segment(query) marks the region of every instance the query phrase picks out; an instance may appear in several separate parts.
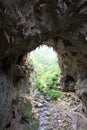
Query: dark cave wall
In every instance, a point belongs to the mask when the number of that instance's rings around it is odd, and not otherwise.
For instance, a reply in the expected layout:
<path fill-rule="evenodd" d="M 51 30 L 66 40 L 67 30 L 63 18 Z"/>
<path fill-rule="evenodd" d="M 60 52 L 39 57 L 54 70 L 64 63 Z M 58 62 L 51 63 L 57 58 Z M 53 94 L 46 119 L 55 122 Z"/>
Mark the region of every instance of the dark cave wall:
<path fill-rule="evenodd" d="M 28 63 L 24 63 L 27 62 L 25 60 L 26 56 L 25 55 L 21 64 L 22 65 L 12 65 L 10 69 L 9 70 L 5 72 L 6 71 L 1 71 L 0 74 L 0 130 L 17 129 L 17 124 L 19 130 L 24 129 L 29 130 L 29 129 L 31 130 L 31 125 L 33 125 L 32 128 L 32 130 L 34 126 L 35 128 L 33 129 L 37 130 L 38 126 L 38 120 L 32 112 L 32 108 L 31 101 L 29 99 L 25 98 L 25 94 L 29 94 L 30 93 L 30 89 L 32 85 L 32 81 L 29 80 L 32 79 L 32 75 L 33 71 L 31 67 L 27 68 L 26 69 L 26 64 Z"/>
<path fill-rule="evenodd" d="M 16 83 L 20 81 L 19 79 L 24 78 L 25 76 L 23 69 L 21 69 L 21 63 L 23 56 L 34 49 L 38 46 L 44 44 L 51 46 L 57 51 L 59 59 L 59 63 L 61 68 L 61 83 L 66 91 L 68 91 L 71 89 L 66 89 L 66 84 L 64 84 L 67 75 L 71 76 L 74 80 L 74 84 L 71 86 L 74 87 L 76 83 L 76 89 L 78 96 L 80 96 L 81 100 L 82 100 L 85 111 L 86 112 L 87 111 L 86 100 L 87 96 L 84 94 L 84 90 L 86 94 L 86 89 L 87 67 L 87 0 L 79 0 L 75 1 L 71 0 L 48 0 L 50 1 L 44 0 L 9 0 L 0 0 L 0 72 L 1 70 L 0 77 L 0 116 L 0 122 L 1 122 L 0 126 L 0 130 L 3 130 L 8 122 L 10 121 L 11 104 L 13 97 L 13 93 Z"/>
<path fill-rule="evenodd" d="M 16 78 L 20 77 L 18 70 L 20 69 L 15 69 L 16 68 L 18 67 L 12 67 L 10 71 L 9 69 L 7 73 L 7 70 L 6 72 L 4 71 L 0 71 L 0 130 L 4 130 L 11 122 L 13 116 L 12 109 L 12 105 L 13 99 L 16 99 L 18 89 L 17 86 L 18 88 L 17 84 L 18 84 L 15 79 L 18 79 Z M 16 70 L 17 70 L 17 76 L 15 73 L 15 75 L 13 74 L 14 70 L 16 74 L 16 72 Z M 22 69 L 20 72 L 21 75 L 22 71 L 21 73 Z M 20 84 L 21 86 L 22 88 L 22 84 Z"/>
<path fill-rule="evenodd" d="M 14 93 L 13 89 L 13 85 L 11 81 L 8 76 L 7 76 L 3 73 L 1 73 L 0 76 L 0 128 L 1 130 L 6 127 L 6 126 L 10 121 L 12 117 L 11 116 L 11 108 L 13 96 L 13 91 Z"/>

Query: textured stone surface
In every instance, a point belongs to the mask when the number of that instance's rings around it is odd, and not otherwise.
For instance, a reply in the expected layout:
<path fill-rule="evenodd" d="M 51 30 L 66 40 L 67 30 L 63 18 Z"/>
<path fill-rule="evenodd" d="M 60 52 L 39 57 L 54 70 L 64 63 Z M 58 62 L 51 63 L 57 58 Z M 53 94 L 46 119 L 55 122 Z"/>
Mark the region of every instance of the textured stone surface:
<path fill-rule="evenodd" d="M 0 129 L 3 130 L 1 129 L 7 127 L 5 126 L 9 124 L 12 117 L 11 116 L 11 111 L 12 113 L 11 108 L 13 96 L 13 86 L 10 80 L 9 81 L 9 77 L 8 77 L 3 74 L 1 74 L 0 77 Z"/>
<path fill-rule="evenodd" d="M 65 79 L 67 75 L 69 75 L 75 80 L 75 84 L 80 78 L 82 83 L 87 76 L 87 0 L 79 0 L 75 1 L 71 0 L 21 0 L 0 0 L 0 70 L 5 71 L 1 74 L 0 72 L 1 81 L 0 82 L 4 79 L 5 79 L 4 85 L 0 84 L 0 89 L 2 89 L 2 91 L 0 91 L 0 99 L 3 99 L 3 104 L 1 101 L 0 108 L 0 113 L 2 113 L 0 117 L 0 122 L 2 122 L 2 126 L 0 124 L 1 130 L 5 127 L 6 123 L 9 118 L 8 118 L 9 111 L 6 115 L 5 113 L 11 109 L 11 101 L 12 99 L 10 94 L 14 85 L 14 74 L 11 75 L 9 72 L 11 70 L 12 66 L 18 64 L 19 66 L 21 62 L 23 57 L 26 53 L 31 51 L 37 47 L 38 46 L 44 44 L 51 46 L 57 51 L 59 59 L 59 63 L 61 67 L 62 72 L 61 74 L 64 79 Z M 6 98 L 6 94 L 10 95 L 10 99 Z M 7 107 L 2 107 L 5 103 Z M 9 79 L 8 81 L 7 75 L 9 75 Z M 83 95 L 81 99 L 85 99 Z M 84 89 L 84 85 L 82 85 L 83 90 Z M 85 101 L 83 100 L 83 104 L 85 104 Z M 80 85 L 79 83 L 78 86 Z M 6 99 L 7 101 L 4 100 Z"/>

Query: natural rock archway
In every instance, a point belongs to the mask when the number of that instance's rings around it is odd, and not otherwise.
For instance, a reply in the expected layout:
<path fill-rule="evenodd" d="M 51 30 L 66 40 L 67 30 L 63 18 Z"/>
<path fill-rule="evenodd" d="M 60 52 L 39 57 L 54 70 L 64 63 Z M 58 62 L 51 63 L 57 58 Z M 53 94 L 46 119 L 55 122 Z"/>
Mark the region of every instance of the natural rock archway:
<path fill-rule="evenodd" d="M 51 46 L 57 51 L 59 59 L 59 63 L 62 71 L 61 78 L 62 76 L 61 83 L 64 84 L 62 79 L 66 80 L 66 75 L 71 76 L 74 81 L 74 85 L 76 82 L 76 87 L 77 93 L 80 97 L 82 99 L 84 111 L 87 112 L 87 104 L 86 106 L 87 92 L 86 94 L 87 89 L 86 85 L 87 81 L 87 0 L 79 0 L 75 1 L 71 0 L 36 0 L 29 0 L 31 1 L 25 0 L 0 0 L 0 73 L 0 109 L 0 129 L 3 130 L 11 118 L 10 115 L 11 106 L 12 100 L 15 94 L 13 96 L 12 92 L 15 91 L 14 88 L 16 86 L 16 82 L 19 82 L 19 78 L 20 79 L 24 77 L 24 72 L 22 68 L 21 67 L 21 62 L 23 57 L 26 53 L 31 51 L 37 47 L 38 46 L 44 44 Z M 64 87 L 66 86 L 65 84 Z"/>

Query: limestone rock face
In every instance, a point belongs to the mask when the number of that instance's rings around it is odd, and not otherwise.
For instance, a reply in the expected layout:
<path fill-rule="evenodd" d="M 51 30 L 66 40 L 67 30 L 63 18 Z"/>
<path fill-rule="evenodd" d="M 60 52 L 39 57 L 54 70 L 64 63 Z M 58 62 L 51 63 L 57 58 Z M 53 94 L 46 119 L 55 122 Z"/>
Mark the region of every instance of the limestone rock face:
<path fill-rule="evenodd" d="M 70 90 L 70 85 L 72 89 L 76 83 L 80 78 L 83 83 L 86 77 L 87 79 L 87 0 L 75 0 L 77 1 L 71 0 L 4 0 L 0 0 L 0 72 L 1 70 L 0 77 L 0 111 L 0 122 L 1 122 L 0 126 L 0 130 L 3 130 L 7 124 L 6 124 L 10 119 L 9 114 L 10 116 L 11 102 L 13 97 L 12 96 L 12 91 L 15 86 L 14 80 L 19 82 L 19 78 L 23 78 L 23 75 L 18 77 L 15 79 L 14 75 L 15 75 L 14 71 L 11 72 L 12 69 L 11 69 L 13 65 L 21 65 L 22 59 L 25 54 L 33 50 L 38 46 L 44 44 L 51 46 L 55 49 L 57 53 L 59 58 L 59 62 L 61 69 L 61 84 L 63 84 L 65 90 L 68 91 Z M 67 82 L 69 87 L 66 86 L 66 82 L 67 76 L 72 77 L 73 81 L 69 81 L 69 83 Z M 83 95 L 82 97 L 84 106 L 86 105 L 85 99 Z M 78 83 L 78 89 L 81 84 Z M 82 85 L 83 90 L 84 89 L 84 85 Z M 85 97 L 87 97 L 86 95 L 85 93 Z"/>
<path fill-rule="evenodd" d="M 11 111 L 12 113 L 11 108 L 13 96 L 13 91 L 14 93 L 13 88 L 13 86 L 10 80 L 9 81 L 9 77 L 3 74 L 1 74 L 0 77 L 0 128 L 1 130 L 6 127 L 9 123 L 12 117 L 11 116 Z"/>

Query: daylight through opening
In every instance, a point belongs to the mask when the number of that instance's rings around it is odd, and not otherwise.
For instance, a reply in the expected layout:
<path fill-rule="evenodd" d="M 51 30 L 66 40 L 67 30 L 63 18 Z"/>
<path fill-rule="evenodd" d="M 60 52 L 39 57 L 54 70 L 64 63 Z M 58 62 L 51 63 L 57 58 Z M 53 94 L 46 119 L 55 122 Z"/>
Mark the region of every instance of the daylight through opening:
<path fill-rule="evenodd" d="M 42 46 L 41 46 L 35 49 L 35 50 L 28 54 L 28 62 L 30 65 L 34 70 L 34 89 L 39 91 L 42 94 L 50 99 L 58 99 L 56 98 L 60 97 L 60 92 L 58 90 L 58 79 L 60 72 L 60 68 L 58 64 L 58 58 L 56 53 L 53 49 L 52 47 L 49 47 L 45 45 L 44 45 Z"/>

